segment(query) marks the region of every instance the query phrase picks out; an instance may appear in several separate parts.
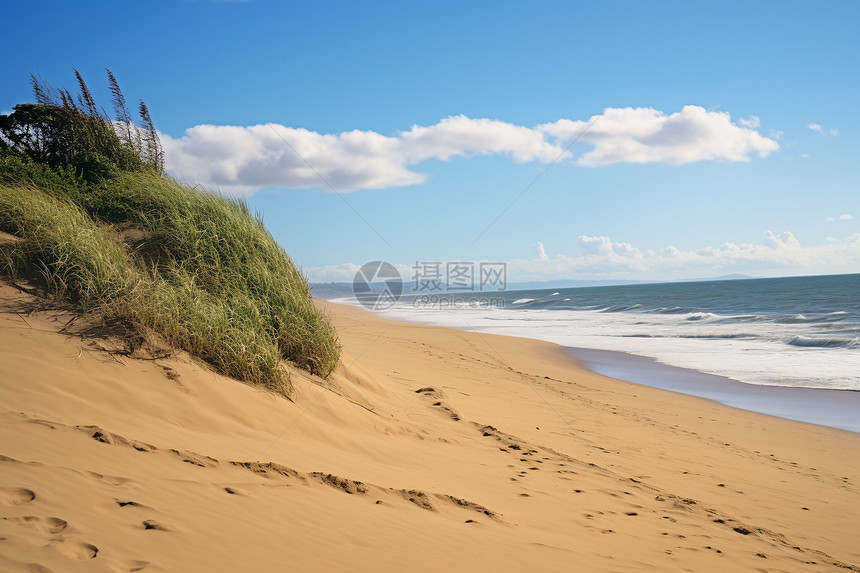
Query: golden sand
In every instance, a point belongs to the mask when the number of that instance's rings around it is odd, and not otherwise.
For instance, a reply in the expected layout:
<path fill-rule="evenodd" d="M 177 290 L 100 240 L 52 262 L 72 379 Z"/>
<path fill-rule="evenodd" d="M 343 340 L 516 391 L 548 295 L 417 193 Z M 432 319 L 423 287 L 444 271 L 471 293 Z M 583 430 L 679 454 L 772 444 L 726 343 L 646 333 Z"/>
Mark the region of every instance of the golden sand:
<path fill-rule="evenodd" d="M 704 400 L 609 379 L 586 371 L 549 343 L 386 321 L 359 309 L 320 302 L 332 317 L 345 347 L 341 368 L 325 382 L 292 370 L 293 402 L 218 375 L 184 354 L 144 359 L 123 355 L 116 343 L 62 331 L 72 315 L 54 311 L 32 312 L 33 299 L 4 284 L 0 295 L 0 571 L 24 571 L 734 571 L 860 571 L 860 435 L 737 410 Z"/>

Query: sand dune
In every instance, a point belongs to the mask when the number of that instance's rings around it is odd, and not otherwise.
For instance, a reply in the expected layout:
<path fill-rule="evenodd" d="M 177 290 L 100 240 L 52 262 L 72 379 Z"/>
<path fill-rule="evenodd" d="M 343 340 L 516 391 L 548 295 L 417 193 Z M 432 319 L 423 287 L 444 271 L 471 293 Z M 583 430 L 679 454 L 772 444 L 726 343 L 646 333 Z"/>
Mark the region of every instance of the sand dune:
<path fill-rule="evenodd" d="M 5 284 L 0 289 L 0 569 L 7 571 L 655 571 L 860 571 L 860 435 L 731 409 L 708 401 L 607 379 L 583 370 L 552 344 L 386 321 L 358 309 L 319 302 L 331 313 L 344 345 L 343 365 L 328 381 L 293 370 L 294 398 L 290 401 L 218 375 L 183 354 L 128 356 L 115 341 L 79 336 L 69 313 L 33 310 L 34 299 Z"/>

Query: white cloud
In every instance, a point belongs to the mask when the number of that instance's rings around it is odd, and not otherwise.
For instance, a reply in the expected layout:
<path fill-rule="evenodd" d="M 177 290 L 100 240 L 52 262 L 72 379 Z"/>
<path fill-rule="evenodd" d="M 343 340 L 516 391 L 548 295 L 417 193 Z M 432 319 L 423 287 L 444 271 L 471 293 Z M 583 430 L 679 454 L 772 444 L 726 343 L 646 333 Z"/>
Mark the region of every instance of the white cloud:
<path fill-rule="evenodd" d="M 824 136 L 838 136 L 839 133 L 838 129 L 832 128 L 827 129 L 822 127 L 820 124 L 810 123 L 806 126 L 810 129 Z"/>
<path fill-rule="evenodd" d="M 546 252 L 544 246 L 542 242 L 537 242 L 534 246 L 536 250 L 538 255 L 538 259 L 544 261 L 548 261 L 549 257 Z"/>
<path fill-rule="evenodd" d="M 415 125 L 409 131 L 400 134 L 402 152 L 412 164 L 428 159 L 437 159 L 448 160 L 455 156 L 499 154 L 511 156 L 517 162 L 537 161 L 548 163 L 556 159 L 563 152 L 562 148 L 546 142 L 542 133 L 532 129 L 496 120 L 484 119 L 473 119 L 460 115 L 447 118 L 432 126 L 424 127 Z"/>
<path fill-rule="evenodd" d="M 320 175 L 338 191 L 411 185 L 423 182 L 426 176 L 408 170 L 399 148 L 397 139 L 369 131 L 356 130 L 335 135 L 317 133 L 304 129 L 268 124 L 245 127 L 201 125 L 188 129 L 180 139 L 161 135 L 167 169 L 177 178 L 193 180 L 234 192 L 247 192 L 270 186 L 292 188 L 325 187 Z"/>
<path fill-rule="evenodd" d="M 829 216 L 825 218 L 826 223 L 827 222 L 833 222 L 838 220 L 843 221 L 849 221 L 854 219 L 854 217 L 850 214 L 845 213 L 847 214 L 842 214 L 837 217 Z"/>
<path fill-rule="evenodd" d="M 266 187 L 301 188 L 328 188 L 321 178 L 339 192 L 415 185 L 425 182 L 428 177 L 412 168 L 424 161 L 488 155 L 506 156 L 517 162 L 537 161 L 545 164 L 573 156 L 565 148 L 591 120 L 595 122 L 580 140 L 595 147 L 576 161 L 585 167 L 621 162 L 679 164 L 705 160 L 747 161 L 754 152 L 763 157 L 780 148 L 776 140 L 761 135 L 751 127 L 759 118 L 732 123 L 729 114 L 710 112 L 695 106 L 687 106 L 671 116 L 650 108 L 610 108 L 586 121 L 561 120 L 532 128 L 486 118 L 473 119 L 462 115 L 448 117 L 431 126 L 415 126 L 391 136 L 371 131 L 354 130 L 337 134 L 321 134 L 310 130 L 273 124 L 246 126 L 197 125 L 189 129 L 179 138 L 161 134 L 167 170 L 177 178 L 240 193 L 248 193 Z"/>
<path fill-rule="evenodd" d="M 594 145 L 594 149 L 579 157 L 578 164 L 585 166 L 598 166 L 621 162 L 682 164 L 704 160 L 741 161 L 746 162 L 754 152 L 763 158 L 780 147 L 777 142 L 742 124 L 732 123 L 730 114 L 722 112 L 710 112 L 699 106 L 686 106 L 679 112 L 669 115 L 652 108 L 608 108 L 600 115 L 585 121 L 573 121 L 565 119 L 538 127 L 544 132 L 560 141 L 570 141 L 579 136 L 581 141 Z"/>
<path fill-rule="evenodd" d="M 427 159 L 449 160 L 456 156 L 499 154 L 509 156 L 518 162 L 533 161 L 550 162 L 562 153 L 562 149 L 545 141 L 542 134 L 528 128 L 490 119 L 471 119 L 461 115 L 447 118 L 430 127 L 415 126 L 395 137 L 385 136 L 375 132 L 355 130 L 338 134 L 321 134 L 304 129 L 271 124 L 244 127 L 201 125 L 190 128 L 181 139 L 162 134 L 167 170 L 181 179 L 190 179 L 233 192 L 249 192 L 265 187 L 305 188 L 320 187 L 328 190 L 321 177 L 338 192 L 406 186 L 424 183 L 426 176 L 408 168 Z"/>
<path fill-rule="evenodd" d="M 755 116 L 751 116 L 750 118 L 746 119 L 738 119 L 737 124 L 743 127 L 754 129 L 760 128 L 761 123 L 759 117 Z"/>

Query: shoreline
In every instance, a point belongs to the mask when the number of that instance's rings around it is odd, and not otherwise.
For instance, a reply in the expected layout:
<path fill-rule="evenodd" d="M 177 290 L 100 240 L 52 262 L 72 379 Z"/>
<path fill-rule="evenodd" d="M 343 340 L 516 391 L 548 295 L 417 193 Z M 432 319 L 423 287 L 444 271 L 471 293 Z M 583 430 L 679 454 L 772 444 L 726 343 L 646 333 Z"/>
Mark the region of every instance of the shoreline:
<path fill-rule="evenodd" d="M 860 434 L 860 390 L 755 384 L 698 370 L 663 363 L 654 358 L 624 351 L 560 345 L 564 354 L 573 358 L 588 370 L 600 375 L 638 385 L 706 399 L 729 407 L 792 421 L 806 423 Z M 507 334 L 415 320 L 368 311 L 382 318 L 410 324 L 448 328 L 464 332 L 511 336 Z M 333 299 L 325 302 L 346 307 L 364 308 L 345 299 Z M 549 340 L 518 334 L 514 335 L 538 342 L 557 344 Z"/>
<path fill-rule="evenodd" d="M 665 364 L 651 358 L 625 352 L 585 348 L 564 347 L 563 353 L 580 362 L 585 368 L 600 375 L 640 385 L 707 399 L 730 407 L 785 419 L 853 432 L 860 433 L 860 392 L 848 389 L 831 389 L 760 385 L 752 384 L 726 377 Z"/>

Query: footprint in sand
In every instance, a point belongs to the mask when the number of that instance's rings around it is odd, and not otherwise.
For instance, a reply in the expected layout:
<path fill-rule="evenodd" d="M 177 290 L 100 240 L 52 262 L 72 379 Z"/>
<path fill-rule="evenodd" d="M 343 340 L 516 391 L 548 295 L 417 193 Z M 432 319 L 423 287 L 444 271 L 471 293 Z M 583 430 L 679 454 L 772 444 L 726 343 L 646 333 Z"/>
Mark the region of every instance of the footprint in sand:
<path fill-rule="evenodd" d="M 53 535 L 63 531 L 69 525 L 66 521 L 59 518 L 53 517 L 23 516 L 25 517 L 5 517 L 2 519 L 17 523 L 35 530 L 41 533 Z"/>
<path fill-rule="evenodd" d="M 54 573 L 51 569 L 37 563 L 26 563 L 26 569 L 23 570 L 28 573 Z"/>
<path fill-rule="evenodd" d="M 171 528 L 161 523 L 154 520 L 147 520 L 143 522 L 144 530 L 172 531 Z"/>
<path fill-rule="evenodd" d="M 128 571 L 131 572 L 138 572 L 143 570 L 151 563 L 147 561 L 137 560 L 131 560 L 124 563 L 129 568 Z"/>
<path fill-rule="evenodd" d="M 231 495 L 246 496 L 251 495 L 247 491 L 234 487 L 224 487 L 225 492 Z"/>
<path fill-rule="evenodd" d="M 441 410 L 454 421 L 460 421 L 461 417 L 457 411 L 453 409 L 450 405 L 443 401 L 442 400 L 447 396 L 444 392 L 433 387 L 423 387 L 416 390 L 414 392 L 435 401 L 431 405 Z"/>
<path fill-rule="evenodd" d="M 91 544 L 77 540 L 62 538 L 49 545 L 64 555 L 72 559 L 81 560 L 86 560 L 95 558 L 99 551 L 97 547 Z"/>
<path fill-rule="evenodd" d="M 140 506 L 140 504 L 134 501 L 128 501 L 116 500 L 116 504 L 120 507 L 124 507 L 131 506 L 131 507 Z"/>
<path fill-rule="evenodd" d="M 4 487 L 0 489 L 0 504 L 7 505 L 17 505 L 29 502 L 35 499 L 36 495 L 32 490 L 24 488 L 8 488 Z"/>

